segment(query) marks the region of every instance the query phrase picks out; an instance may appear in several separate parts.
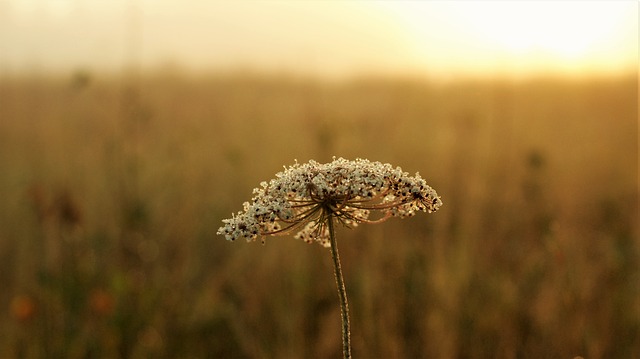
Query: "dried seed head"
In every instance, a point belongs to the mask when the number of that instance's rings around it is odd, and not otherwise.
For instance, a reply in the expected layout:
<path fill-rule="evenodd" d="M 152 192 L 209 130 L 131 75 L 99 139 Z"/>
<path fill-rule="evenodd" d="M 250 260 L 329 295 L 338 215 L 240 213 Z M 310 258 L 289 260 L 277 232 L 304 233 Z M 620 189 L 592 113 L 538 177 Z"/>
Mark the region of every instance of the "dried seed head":
<path fill-rule="evenodd" d="M 252 241 L 261 236 L 287 234 L 297 230 L 296 238 L 311 242 L 315 241 L 327 247 L 329 246 L 327 225 L 327 219 L 332 216 L 347 226 L 353 227 L 360 223 L 376 223 L 392 217 L 409 217 L 420 211 L 432 213 L 443 204 L 438 195 L 418 174 L 411 176 L 398 167 L 362 159 L 351 161 L 342 158 L 334 159 L 331 163 L 321 164 L 312 160 L 304 164 L 295 164 L 276 174 L 276 178 L 268 182 L 262 182 L 259 188 L 253 189 L 254 196 L 250 202 L 245 202 L 242 211 L 223 221 L 224 225 L 216 232 L 230 240 L 241 238 Z M 379 218 L 373 220 L 369 218 L 372 212 L 379 214 Z"/>

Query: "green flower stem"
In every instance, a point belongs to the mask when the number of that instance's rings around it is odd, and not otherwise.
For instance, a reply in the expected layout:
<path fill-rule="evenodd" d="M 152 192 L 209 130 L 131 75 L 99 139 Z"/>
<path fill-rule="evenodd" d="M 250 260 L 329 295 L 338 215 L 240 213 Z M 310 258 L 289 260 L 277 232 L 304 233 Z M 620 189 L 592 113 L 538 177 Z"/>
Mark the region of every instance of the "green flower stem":
<path fill-rule="evenodd" d="M 342 329 L 343 357 L 346 359 L 351 358 L 350 328 L 348 304 L 346 291 L 342 274 L 337 245 L 334 228 L 334 223 L 333 215 L 329 215 L 327 221 L 329 231 L 331 251 L 334 267 L 334 272 L 338 289 L 341 311 Z"/>

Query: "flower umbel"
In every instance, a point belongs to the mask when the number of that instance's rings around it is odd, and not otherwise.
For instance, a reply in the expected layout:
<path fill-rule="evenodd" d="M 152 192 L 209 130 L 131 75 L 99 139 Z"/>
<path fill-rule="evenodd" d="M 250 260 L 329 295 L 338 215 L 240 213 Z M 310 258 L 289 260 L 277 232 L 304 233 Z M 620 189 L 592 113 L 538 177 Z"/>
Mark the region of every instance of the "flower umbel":
<path fill-rule="evenodd" d="M 355 226 L 361 223 L 376 223 L 392 217 L 406 217 L 414 215 L 416 211 L 434 212 L 443 204 L 437 194 L 418 174 L 411 176 L 398 167 L 362 159 L 351 161 L 342 158 L 334 159 L 331 163 L 322 164 L 312 161 L 301 165 L 297 163 L 276 175 L 269 183 L 263 181 L 260 188 L 255 188 L 252 202 L 244 202 L 244 210 L 223 221 L 225 225 L 218 230 L 218 234 L 224 234 L 228 240 L 244 238 L 250 241 L 263 236 L 282 234 L 298 231 L 295 237 L 310 242 L 318 242 L 331 250 L 341 309 L 343 353 L 343 359 L 351 358 L 350 329 L 348 302 L 339 257 L 334 227 L 334 220 L 348 226 Z M 369 219 L 372 212 L 379 216 L 375 219 Z"/>
<path fill-rule="evenodd" d="M 262 182 L 260 188 L 254 189 L 254 196 L 250 202 L 244 202 L 244 210 L 223 221 L 225 226 L 219 228 L 217 233 L 225 236 L 229 240 L 243 238 L 249 241 L 271 235 L 288 234 L 297 231 L 295 238 L 302 239 L 307 242 L 317 242 L 326 247 L 330 247 L 328 221 L 330 216 L 350 228 L 362 223 L 378 223 L 392 217 L 409 217 L 419 211 L 434 212 L 441 206 L 442 202 L 435 191 L 418 174 L 411 176 L 398 167 L 362 159 L 352 161 L 341 158 L 335 159 L 331 162 L 323 165 L 313 160 L 304 164 L 296 163 L 278 174 L 270 182 Z M 372 219 L 372 213 L 377 216 Z"/>

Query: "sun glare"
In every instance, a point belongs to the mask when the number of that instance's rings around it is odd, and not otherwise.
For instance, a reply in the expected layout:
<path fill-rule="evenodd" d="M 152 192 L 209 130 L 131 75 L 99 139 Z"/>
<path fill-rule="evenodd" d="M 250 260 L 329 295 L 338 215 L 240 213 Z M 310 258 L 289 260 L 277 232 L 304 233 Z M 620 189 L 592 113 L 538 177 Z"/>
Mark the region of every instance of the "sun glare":
<path fill-rule="evenodd" d="M 517 71 L 556 71 L 577 73 L 598 71 L 605 72 L 614 68 L 628 70 L 637 63 L 637 4 L 632 1 L 620 2 L 600 1 L 523 1 L 509 2 L 503 1 L 459 2 L 381 2 L 377 4 L 385 10 L 395 15 L 414 42 L 416 55 L 430 61 L 458 65 L 461 69 L 473 72 Z"/>
<path fill-rule="evenodd" d="M 520 75 L 547 73 L 577 75 L 597 73 L 612 74 L 636 70 L 638 62 L 638 1 L 579 0 L 571 1 L 438 1 L 288 1 L 284 0 L 236 1 L 228 0 L 188 2 L 188 7 L 169 0 L 132 0 L 128 1 L 68 0 L 47 1 L 27 0 L 4 2 L 0 0 L 0 71 L 18 71 L 36 68 L 60 71 L 83 67 L 118 71 L 124 63 L 133 59 L 150 70 L 171 62 L 198 71 L 244 68 L 268 71 L 318 74 L 324 76 L 371 73 L 423 75 L 437 77 Z"/>

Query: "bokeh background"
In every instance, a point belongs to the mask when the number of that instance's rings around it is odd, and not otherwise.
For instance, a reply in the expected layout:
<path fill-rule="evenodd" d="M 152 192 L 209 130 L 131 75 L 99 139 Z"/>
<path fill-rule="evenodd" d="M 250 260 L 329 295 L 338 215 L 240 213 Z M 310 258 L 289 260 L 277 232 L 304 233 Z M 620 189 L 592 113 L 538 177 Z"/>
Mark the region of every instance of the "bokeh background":
<path fill-rule="evenodd" d="M 339 304 L 328 250 L 283 236 L 266 239 L 266 243 L 232 243 L 215 234 L 223 219 L 240 210 L 254 188 L 296 160 L 325 162 L 336 156 L 384 161 L 421 175 L 441 194 L 444 205 L 438 213 L 337 231 L 351 312 L 354 357 L 367 358 L 638 358 L 640 354 L 640 248 L 638 215 L 638 3 L 634 1 L 475 2 L 285 1 L 3 0 L 0 11 L 0 358 L 336 358 L 341 356 Z"/>

